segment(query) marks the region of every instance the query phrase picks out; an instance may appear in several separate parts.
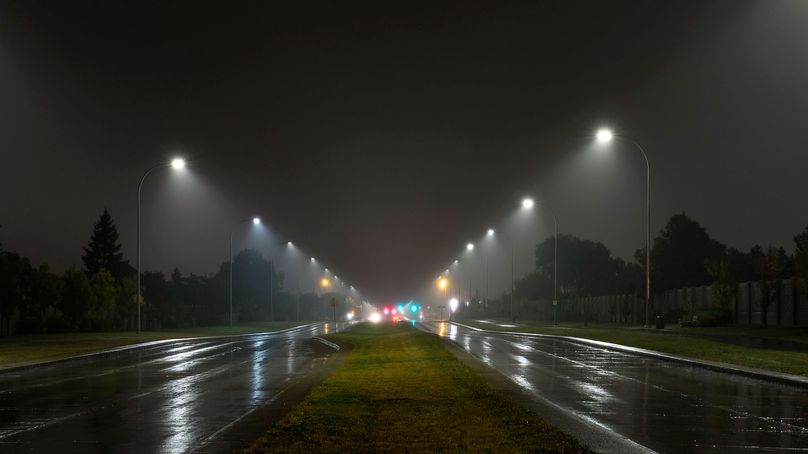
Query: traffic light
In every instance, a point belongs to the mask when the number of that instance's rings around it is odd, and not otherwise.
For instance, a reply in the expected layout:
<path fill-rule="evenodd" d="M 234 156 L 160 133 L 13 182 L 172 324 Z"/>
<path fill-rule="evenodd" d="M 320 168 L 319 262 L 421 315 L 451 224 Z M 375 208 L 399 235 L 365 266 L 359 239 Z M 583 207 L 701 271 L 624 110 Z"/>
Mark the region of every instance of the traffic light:
<path fill-rule="evenodd" d="M 409 310 L 413 315 L 418 313 L 420 309 L 420 306 L 416 303 L 411 303 L 409 306 Z"/>

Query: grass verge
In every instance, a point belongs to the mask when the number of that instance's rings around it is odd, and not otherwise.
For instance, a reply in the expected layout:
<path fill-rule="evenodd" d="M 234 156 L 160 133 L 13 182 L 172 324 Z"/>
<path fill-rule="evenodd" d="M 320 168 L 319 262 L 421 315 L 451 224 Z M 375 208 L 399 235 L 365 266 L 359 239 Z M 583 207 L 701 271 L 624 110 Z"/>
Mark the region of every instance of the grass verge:
<path fill-rule="evenodd" d="M 734 336 L 755 336 L 799 342 L 806 334 L 800 334 L 798 330 L 774 330 L 767 335 L 757 328 L 710 328 L 686 329 L 676 328 L 664 334 L 649 330 L 607 325 L 585 327 L 581 324 L 566 324 L 557 326 L 527 322 L 517 323 L 515 327 L 508 323 L 463 320 L 461 323 L 487 330 L 500 331 L 513 331 L 579 337 L 658 351 L 693 358 L 727 363 L 778 372 L 808 376 L 808 353 L 746 347 L 699 336 L 707 335 Z"/>
<path fill-rule="evenodd" d="M 14 336 L 0 339 L 0 365 L 10 365 L 34 361 L 56 359 L 103 350 L 120 346 L 165 339 L 233 335 L 275 331 L 300 325 L 304 322 L 257 322 L 228 326 L 219 326 L 185 329 L 150 331 L 144 331 L 139 334 L 132 332 L 74 333 Z"/>
<path fill-rule="evenodd" d="M 545 423 L 536 415 L 511 402 L 453 356 L 437 337 L 403 326 L 362 324 L 347 332 L 329 336 L 334 340 L 351 344 L 353 348 L 339 368 L 311 392 L 307 398 L 247 449 L 247 453 L 276 452 L 433 452 L 437 451 L 558 452 L 592 452 L 574 438 Z"/>

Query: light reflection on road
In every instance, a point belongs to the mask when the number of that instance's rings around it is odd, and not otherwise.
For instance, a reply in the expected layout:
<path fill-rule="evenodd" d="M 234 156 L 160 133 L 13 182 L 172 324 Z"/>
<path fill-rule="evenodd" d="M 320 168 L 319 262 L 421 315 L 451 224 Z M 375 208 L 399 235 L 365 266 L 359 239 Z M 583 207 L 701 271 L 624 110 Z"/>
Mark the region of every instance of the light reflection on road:
<path fill-rule="evenodd" d="M 21 452 L 83 451 L 98 452 L 185 452 L 199 447 L 228 426 L 274 398 L 292 380 L 311 370 L 316 357 L 308 338 L 344 329 L 344 324 L 332 325 L 319 323 L 283 333 L 214 340 L 188 340 L 89 360 L 75 361 L 16 372 L 0 373 L 0 451 Z"/>
<path fill-rule="evenodd" d="M 808 390 L 619 352 L 558 340 L 478 332 L 462 327 L 440 323 L 423 323 L 421 327 L 451 340 L 499 371 L 540 400 L 546 400 L 584 419 L 592 421 L 640 444 L 660 452 L 710 452 L 717 450 L 749 452 L 759 450 L 808 452 Z"/>

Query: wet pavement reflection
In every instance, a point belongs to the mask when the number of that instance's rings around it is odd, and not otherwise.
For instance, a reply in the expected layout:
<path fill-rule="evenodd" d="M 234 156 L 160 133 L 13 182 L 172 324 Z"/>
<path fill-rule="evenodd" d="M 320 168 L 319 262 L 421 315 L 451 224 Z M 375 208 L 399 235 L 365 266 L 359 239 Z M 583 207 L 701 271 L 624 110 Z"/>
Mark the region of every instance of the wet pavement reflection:
<path fill-rule="evenodd" d="M 343 325 L 319 323 L 280 333 L 226 339 L 182 341 L 93 359 L 80 360 L 14 372 L 0 373 L 0 452 L 153 452 L 176 453 L 201 448 L 216 440 L 217 435 L 256 409 L 272 400 L 296 378 L 305 374 L 322 362 L 323 352 L 317 353 L 310 339 L 321 334 L 343 330 Z"/>
<path fill-rule="evenodd" d="M 808 390 L 720 372 L 558 340 L 478 332 L 445 322 L 423 323 L 423 328 L 455 342 L 538 398 L 544 398 L 573 413 L 655 451 L 672 453 L 721 451 L 728 452 L 808 452 Z"/>

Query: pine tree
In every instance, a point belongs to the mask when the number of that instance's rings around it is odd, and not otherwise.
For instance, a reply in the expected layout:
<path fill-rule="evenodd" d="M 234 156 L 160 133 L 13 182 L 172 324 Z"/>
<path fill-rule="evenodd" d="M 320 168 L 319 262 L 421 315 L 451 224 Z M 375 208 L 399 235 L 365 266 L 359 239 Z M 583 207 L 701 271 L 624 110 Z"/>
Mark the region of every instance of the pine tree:
<path fill-rule="evenodd" d="M 120 282 L 125 275 L 128 264 L 123 261 L 123 255 L 121 251 L 117 229 L 108 210 L 104 209 L 99 219 L 95 224 L 88 246 L 84 248 L 84 254 L 82 257 L 86 274 L 91 278 L 102 269 L 108 270 L 114 277 L 117 282 Z"/>

